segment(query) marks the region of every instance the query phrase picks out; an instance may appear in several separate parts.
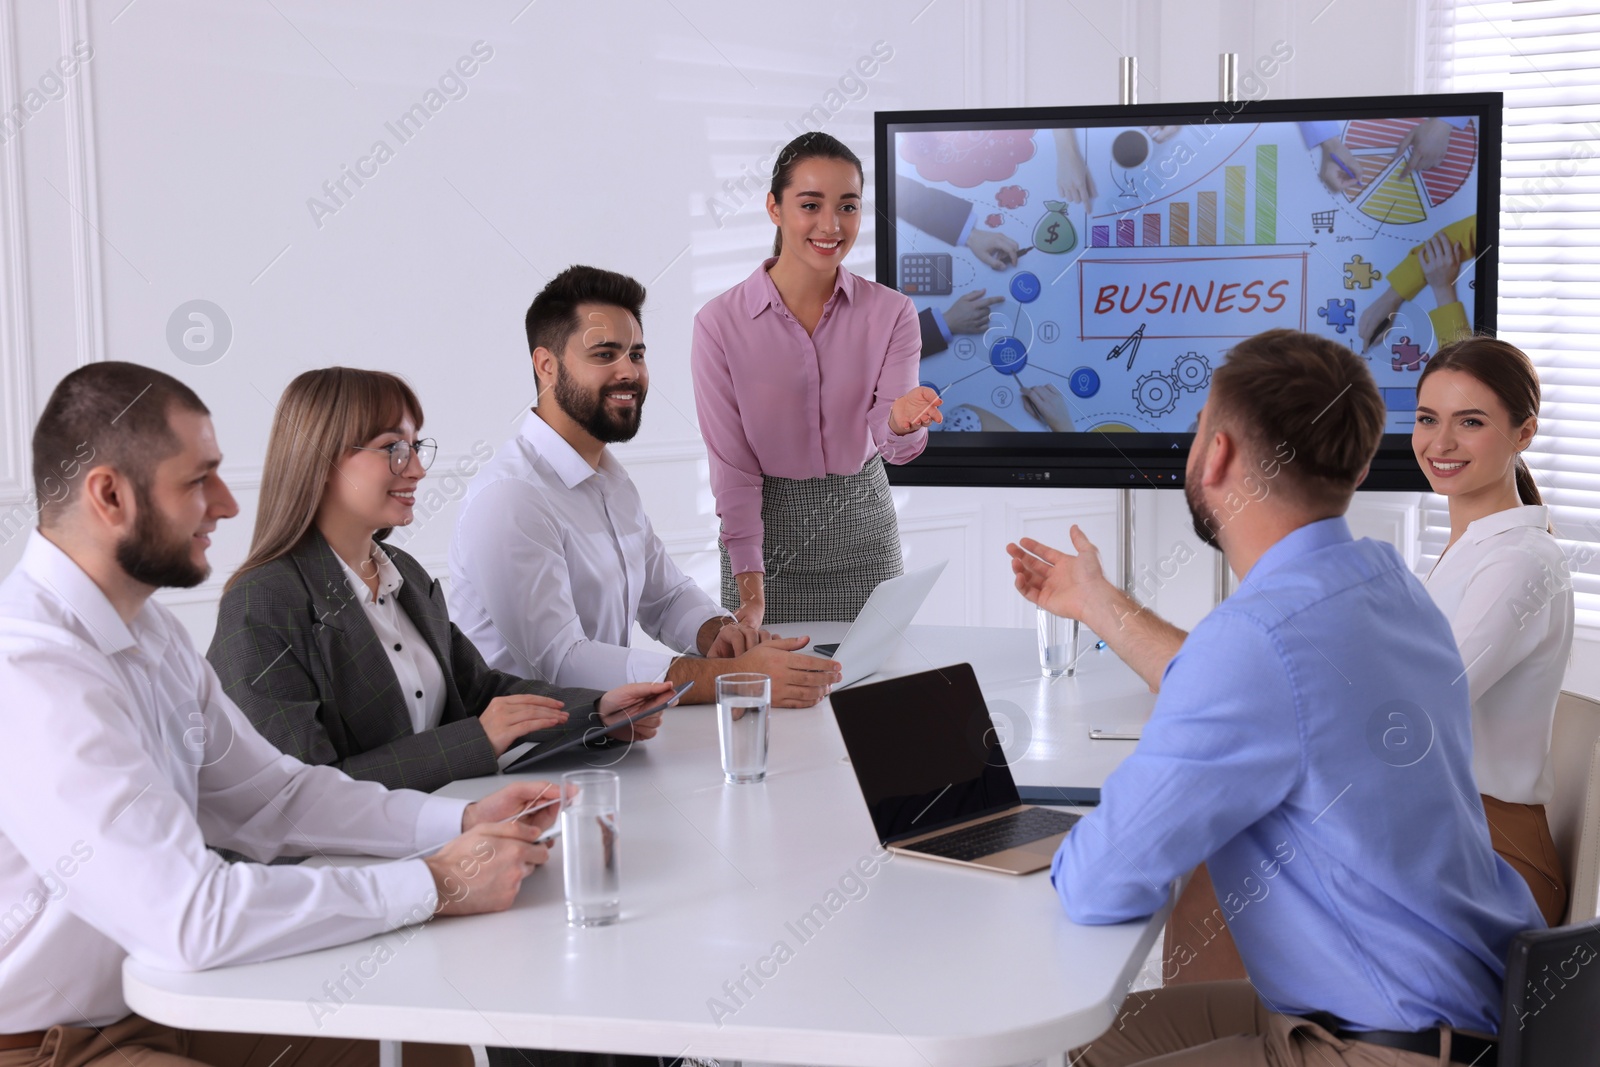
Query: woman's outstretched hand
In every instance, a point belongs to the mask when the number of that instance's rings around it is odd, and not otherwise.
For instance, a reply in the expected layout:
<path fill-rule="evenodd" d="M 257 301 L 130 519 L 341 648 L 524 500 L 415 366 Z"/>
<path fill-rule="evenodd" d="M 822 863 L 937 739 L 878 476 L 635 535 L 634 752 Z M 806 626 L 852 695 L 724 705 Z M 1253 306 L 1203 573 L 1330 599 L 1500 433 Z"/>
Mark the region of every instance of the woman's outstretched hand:
<path fill-rule="evenodd" d="M 943 421 L 939 409 L 943 401 L 935 390 L 926 386 L 918 386 L 895 401 L 890 411 L 889 426 L 893 433 L 902 436 Z"/>

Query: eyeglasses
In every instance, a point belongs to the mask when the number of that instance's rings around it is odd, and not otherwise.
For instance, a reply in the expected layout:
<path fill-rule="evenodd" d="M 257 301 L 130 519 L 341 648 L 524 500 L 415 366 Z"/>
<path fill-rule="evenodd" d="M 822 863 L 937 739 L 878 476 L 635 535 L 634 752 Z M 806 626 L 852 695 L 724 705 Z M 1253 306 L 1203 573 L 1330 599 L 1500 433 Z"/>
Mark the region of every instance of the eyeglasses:
<path fill-rule="evenodd" d="M 437 443 L 433 438 L 419 440 L 414 443 L 403 440 L 398 440 L 388 445 L 379 447 L 351 446 L 353 449 L 388 453 L 390 471 L 398 476 L 407 468 L 414 452 L 424 471 L 430 468 L 437 451 Z"/>

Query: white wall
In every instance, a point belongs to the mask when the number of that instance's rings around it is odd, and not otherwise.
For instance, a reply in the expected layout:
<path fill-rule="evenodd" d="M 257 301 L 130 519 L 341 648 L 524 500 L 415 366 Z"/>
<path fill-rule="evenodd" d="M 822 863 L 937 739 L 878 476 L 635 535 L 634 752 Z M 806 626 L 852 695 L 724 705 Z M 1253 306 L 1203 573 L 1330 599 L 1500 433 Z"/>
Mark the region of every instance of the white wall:
<path fill-rule="evenodd" d="M 767 5 L 711 0 L 564 3 L 454 2 L 211 4 L 188 0 L 0 0 L 0 97 L 38 108 L 0 150 L 0 573 L 15 563 L 23 538 L 3 535 L 27 515 L 28 428 L 56 381 L 75 365 L 106 357 L 149 362 L 190 382 L 213 408 L 242 514 L 215 538 L 216 578 L 197 590 L 167 594 L 201 643 L 208 642 L 219 584 L 246 552 L 273 400 L 299 370 L 335 362 L 398 370 L 417 387 L 442 450 L 405 545 L 440 575 L 462 478 L 446 476 L 512 433 L 533 392 L 520 319 L 532 295 L 556 270 L 580 260 L 628 272 L 646 282 L 652 393 L 643 433 L 622 452 L 671 551 L 710 588 L 716 584 L 715 522 L 688 376 L 689 325 L 698 306 L 751 271 L 771 239 L 752 174 L 815 106 L 837 111 L 826 128 L 870 156 L 873 109 L 1114 103 L 1118 54 L 1140 55 L 1142 101 L 1215 98 L 1217 52 L 1238 51 L 1243 68 L 1284 40 L 1295 54 L 1269 86 L 1272 96 L 1406 93 L 1414 87 L 1415 0 L 1126 0 L 1062 5 L 1054 0 L 898 0 Z M 953 559 L 922 620 L 1026 625 L 1032 612 L 1012 591 L 1002 545 L 1023 533 L 1061 544 L 1067 521 L 1080 521 L 1116 566 L 1116 497 L 1113 491 L 900 489 L 895 492 L 909 561 Z M 1143 491 L 1139 505 L 1139 562 L 1152 573 L 1184 543 L 1196 558 L 1156 591 L 1157 608 L 1189 624 L 1211 603 L 1213 558 L 1194 543 L 1179 493 Z M 168 317 L 194 298 L 221 306 L 234 334 L 227 352 L 207 366 L 182 363 L 167 345 Z M 388 128 L 478 43 L 480 57 L 460 99 L 449 99 L 404 143 Z M 1414 497 L 1364 497 L 1354 512 L 1357 529 L 1410 546 L 1416 525 Z M 57 99 L 21 96 L 81 40 L 94 51 Z M 322 191 L 383 139 L 394 155 L 335 202 Z M 830 94 L 876 46 L 893 50 L 853 100 Z M 866 226 L 850 266 L 872 272 L 871 234 Z"/>

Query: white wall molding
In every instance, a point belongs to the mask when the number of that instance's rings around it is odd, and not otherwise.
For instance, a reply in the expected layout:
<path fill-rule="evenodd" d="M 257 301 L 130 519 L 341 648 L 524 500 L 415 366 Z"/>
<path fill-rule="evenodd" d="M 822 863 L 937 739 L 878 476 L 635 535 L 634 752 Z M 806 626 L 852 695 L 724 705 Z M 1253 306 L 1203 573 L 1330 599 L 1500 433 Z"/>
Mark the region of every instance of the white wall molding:
<path fill-rule="evenodd" d="M 1026 79 L 1027 63 L 1026 0 L 1008 0 L 1006 7 L 1006 66 L 1005 107 L 1021 107 L 1027 105 Z"/>
<path fill-rule="evenodd" d="M 1356 537 L 1367 536 L 1393 544 L 1411 569 L 1415 570 L 1419 556 L 1420 518 L 1420 493 L 1369 492 L 1357 493 L 1347 513 L 1347 519 Z"/>
<path fill-rule="evenodd" d="M 916 558 L 915 541 L 920 538 L 934 539 L 941 534 L 955 534 L 959 550 L 944 556 L 951 562 L 918 617 L 919 622 L 952 625 L 974 625 L 983 622 L 982 560 L 972 558 L 974 547 L 984 545 L 983 512 L 978 507 L 917 515 L 898 514 L 897 519 L 903 552 L 907 557 L 906 568 L 913 570 L 932 565 L 936 560 Z M 959 603 L 952 603 L 951 588 L 959 590 Z"/>
<path fill-rule="evenodd" d="M 0 374 L 5 384 L 4 427 L 0 435 L 0 506 L 11 507 L 31 499 L 30 433 L 33 422 L 26 237 L 19 130 L 7 138 L 0 152 L 0 255 Z M 20 101 L 14 0 L 0 0 L 0 101 L 7 112 Z"/>
<path fill-rule="evenodd" d="M 963 74 L 963 105 L 969 108 L 985 106 L 986 96 L 983 74 L 985 66 L 983 58 L 984 30 L 984 20 L 987 13 L 984 0 L 966 0 L 964 11 L 963 41 L 964 49 Z"/>
<path fill-rule="evenodd" d="M 67 187 L 65 191 L 71 215 L 74 289 L 74 314 L 79 366 L 106 359 L 105 323 L 99 206 L 93 109 L 93 59 L 80 65 L 76 77 L 68 81 L 65 99 Z M 62 55 L 70 54 L 77 41 L 89 40 L 87 0 L 60 0 L 58 7 Z"/>

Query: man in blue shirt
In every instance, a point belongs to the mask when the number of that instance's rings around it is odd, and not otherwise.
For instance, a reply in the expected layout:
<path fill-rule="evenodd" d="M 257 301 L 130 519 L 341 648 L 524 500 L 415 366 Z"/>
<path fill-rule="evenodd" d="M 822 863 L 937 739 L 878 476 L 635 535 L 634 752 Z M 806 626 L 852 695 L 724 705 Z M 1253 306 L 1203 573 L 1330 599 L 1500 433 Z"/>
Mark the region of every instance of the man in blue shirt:
<path fill-rule="evenodd" d="M 1385 408 L 1363 359 L 1330 340 L 1278 329 L 1241 342 L 1215 374 L 1188 463 L 1186 491 L 1197 534 L 1224 553 L 1240 589 L 1185 636 L 1105 581 L 1093 546 L 1074 528 L 1075 557 L 1027 540 L 1009 547 L 1019 590 L 1033 603 L 1086 622 L 1161 693 L 1139 745 L 1105 783 L 1100 807 L 1076 826 L 1055 857 L 1052 880 L 1071 919 L 1110 924 L 1149 915 L 1167 902 L 1171 880 L 1206 862 L 1250 980 L 1176 986 L 1129 999 L 1111 1030 L 1086 1050 L 1086 1065 L 1127 1064 L 1186 1050 L 1163 1064 L 1438 1064 L 1444 1042 L 1453 1061 L 1489 1063 L 1494 1049 L 1460 1031 L 1497 1032 L 1504 959 L 1514 933 L 1544 924 L 1524 880 L 1493 852 L 1472 771 L 1469 702 L 1462 662 L 1448 624 L 1392 546 L 1352 538 L 1343 515 L 1380 441 Z"/>

